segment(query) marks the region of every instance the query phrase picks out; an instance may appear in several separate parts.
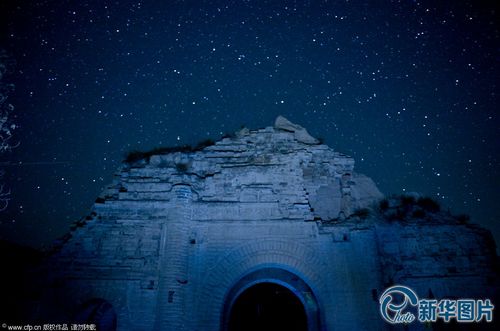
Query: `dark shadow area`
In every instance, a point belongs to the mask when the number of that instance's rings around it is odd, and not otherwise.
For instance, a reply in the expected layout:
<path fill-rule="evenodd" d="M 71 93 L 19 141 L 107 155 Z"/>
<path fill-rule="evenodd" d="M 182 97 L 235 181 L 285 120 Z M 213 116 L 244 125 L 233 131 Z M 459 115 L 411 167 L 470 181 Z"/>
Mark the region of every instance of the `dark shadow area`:
<path fill-rule="evenodd" d="M 43 256 L 40 252 L 32 248 L 5 241 L 0 239 L 0 259 L 1 263 L 0 276 L 0 291 L 1 295 L 0 302 L 0 319 L 1 323 L 24 323 L 33 322 L 34 311 L 37 311 L 41 293 L 40 288 L 35 280 L 37 279 L 32 271 L 41 263 Z"/>
<path fill-rule="evenodd" d="M 264 331 L 307 331 L 307 319 L 304 307 L 298 297 L 290 290 L 280 285 L 272 283 L 260 283 L 245 290 L 236 300 L 231 310 L 229 325 L 229 331 L 253 331 L 257 330 Z"/>

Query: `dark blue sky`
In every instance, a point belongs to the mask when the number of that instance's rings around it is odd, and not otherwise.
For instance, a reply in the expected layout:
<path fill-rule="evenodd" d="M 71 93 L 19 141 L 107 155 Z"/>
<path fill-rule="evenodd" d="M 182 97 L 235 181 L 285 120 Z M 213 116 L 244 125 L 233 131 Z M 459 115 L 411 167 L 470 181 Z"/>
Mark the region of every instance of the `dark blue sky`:
<path fill-rule="evenodd" d="M 324 138 L 328 145 L 355 158 L 357 171 L 371 176 L 385 194 L 417 191 L 440 200 L 455 213 L 469 213 L 473 220 L 491 229 L 500 242 L 498 150 L 500 146 L 498 110 L 499 44 L 499 18 L 492 1 L 108 1 L 24 1 L 4 0 L 0 6 L 2 30 L 1 45 L 18 62 L 15 71 L 6 79 L 17 86 L 10 99 L 15 106 L 16 138 L 21 145 L 12 152 L 1 156 L 1 160 L 15 163 L 6 168 L 5 181 L 13 192 L 9 210 L 0 214 L 0 238 L 35 246 L 46 244 L 68 231 L 71 222 L 85 215 L 104 185 L 108 184 L 126 152 L 135 149 L 147 150 L 160 145 L 192 144 L 207 138 L 215 139 L 244 125 L 251 128 L 270 126 L 279 113 L 307 128 L 314 136 Z"/>

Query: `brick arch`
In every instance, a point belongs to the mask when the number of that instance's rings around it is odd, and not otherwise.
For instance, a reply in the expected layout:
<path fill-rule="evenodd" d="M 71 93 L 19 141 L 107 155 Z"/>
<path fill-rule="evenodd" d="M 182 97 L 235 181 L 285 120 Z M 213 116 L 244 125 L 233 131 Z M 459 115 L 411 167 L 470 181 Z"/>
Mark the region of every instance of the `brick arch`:
<path fill-rule="evenodd" d="M 307 322 L 307 330 L 312 331 L 319 331 L 321 326 L 319 309 L 316 296 L 308 284 L 295 274 L 280 267 L 260 266 L 253 271 L 250 271 L 245 275 L 227 291 L 224 301 L 224 309 L 221 316 L 221 331 L 227 331 L 229 327 L 233 308 L 239 298 L 245 291 L 250 290 L 263 283 L 278 285 L 289 290 L 292 295 L 299 300 L 305 314 Z"/>
<path fill-rule="evenodd" d="M 117 327 L 117 315 L 114 308 L 111 303 L 101 298 L 93 298 L 81 304 L 76 313 L 72 319 L 75 323 L 84 324 L 92 324 L 96 325 L 98 330 L 107 331 L 116 331 Z"/>
<path fill-rule="evenodd" d="M 308 284 L 316 296 L 321 311 L 322 304 L 320 294 L 327 288 L 322 275 L 326 273 L 325 263 L 319 258 L 319 254 L 305 245 L 289 240 L 266 239 L 240 245 L 221 257 L 213 268 L 207 272 L 198 297 L 198 312 L 200 327 L 209 330 L 219 330 L 221 316 L 227 293 L 243 276 L 262 268 L 279 268 L 295 274 Z"/>

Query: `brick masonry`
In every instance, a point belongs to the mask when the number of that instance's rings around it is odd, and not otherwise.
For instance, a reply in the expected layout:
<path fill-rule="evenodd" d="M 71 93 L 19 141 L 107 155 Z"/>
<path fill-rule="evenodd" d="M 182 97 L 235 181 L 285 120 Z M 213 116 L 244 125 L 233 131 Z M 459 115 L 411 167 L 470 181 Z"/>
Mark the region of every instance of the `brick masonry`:
<path fill-rule="evenodd" d="M 383 196 L 370 178 L 354 172 L 354 159 L 335 151 L 310 136 L 305 129 L 280 117 L 273 126 L 258 130 L 243 129 L 234 136 L 197 151 L 152 155 L 121 166 L 113 182 L 96 201 L 91 214 L 78 224 L 47 262 L 50 286 L 45 296 L 45 312 L 52 310 L 69 319 L 77 312 L 80 304 L 93 298 L 101 298 L 111 303 L 117 315 L 118 330 L 216 331 L 221 329 L 227 294 L 241 278 L 257 270 L 282 269 L 295 275 L 308 285 L 312 293 L 303 293 L 318 306 L 318 330 L 382 330 L 387 328 L 380 316 L 377 296 L 388 285 L 398 283 L 412 286 L 425 296 L 430 290 L 436 297 L 450 295 L 482 297 L 498 287 L 495 269 L 496 257 L 489 232 L 476 226 L 446 222 L 387 222 L 372 215 L 367 218 L 357 217 L 355 211 L 373 207 Z"/>

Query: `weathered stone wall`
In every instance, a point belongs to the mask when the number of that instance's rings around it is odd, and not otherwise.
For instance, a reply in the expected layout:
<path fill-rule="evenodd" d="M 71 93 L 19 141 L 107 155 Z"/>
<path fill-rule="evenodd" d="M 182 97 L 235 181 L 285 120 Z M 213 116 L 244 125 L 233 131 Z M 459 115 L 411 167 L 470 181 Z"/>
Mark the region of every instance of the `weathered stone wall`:
<path fill-rule="evenodd" d="M 498 275 L 493 267 L 496 263 L 495 247 L 491 233 L 475 225 L 458 224 L 451 220 L 436 222 L 387 223 L 381 222 L 377 223 L 377 242 L 379 246 L 381 262 L 383 270 L 383 280 L 385 284 L 406 284 L 426 296 L 430 293 L 437 298 L 454 297 L 458 295 L 462 297 L 483 297 L 492 296 L 497 286 Z"/>
<path fill-rule="evenodd" d="M 436 232 L 436 227 L 380 225 L 372 219 L 363 220 L 351 214 L 360 208 L 369 207 L 382 196 L 370 178 L 353 173 L 354 161 L 349 157 L 320 144 L 302 128 L 279 118 L 274 127 L 251 131 L 244 128 L 235 138 L 226 138 L 199 151 L 187 153 L 178 152 L 151 156 L 123 166 L 117 173 L 113 184 L 98 198 L 90 216 L 78 224 L 71 236 L 50 259 L 52 289 L 49 293 L 54 309 L 62 309 L 69 317 L 76 312 L 80 303 L 92 298 L 103 298 L 112 304 L 117 314 L 119 330 L 220 330 L 228 293 L 239 280 L 255 270 L 282 269 L 300 278 L 312 292 L 300 294 L 313 301 L 312 307 L 318 307 L 321 330 L 372 330 L 386 328 L 379 316 L 377 295 L 389 281 L 408 282 L 420 289 L 419 277 L 427 277 L 438 285 L 443 275 L 470 275 L 486 283 L 490 274 L 487 263 L 480 269 L 482 258 L 491 254 L 474 245 L 480 229 L 449 226 Z M 446 234 L 454 231 L 456 235 L 451 243 Z M 436 288 L 436 295 L 445 294 Z"/>

